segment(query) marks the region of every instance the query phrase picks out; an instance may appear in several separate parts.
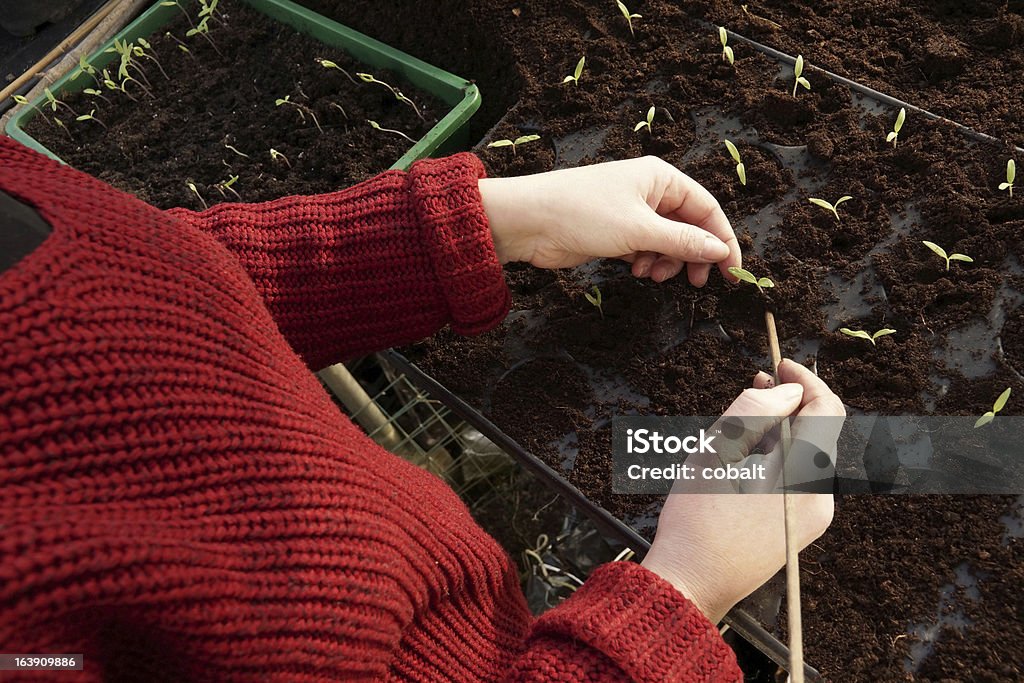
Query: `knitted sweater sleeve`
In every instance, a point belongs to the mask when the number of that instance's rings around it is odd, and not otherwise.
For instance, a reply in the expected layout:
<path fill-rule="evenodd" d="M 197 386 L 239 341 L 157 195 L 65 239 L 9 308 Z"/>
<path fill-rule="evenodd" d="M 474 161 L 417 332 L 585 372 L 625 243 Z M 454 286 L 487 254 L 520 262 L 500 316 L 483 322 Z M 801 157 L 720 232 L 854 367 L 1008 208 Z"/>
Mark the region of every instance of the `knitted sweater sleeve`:
<path fill-rule="evenodd" d="M 506 680 L 517 682 L 621 681 L 628 680 L 640 682 L 683 681 L 687 683 L 735 682 L 744 680 L 733 652 L 723 641 L 714 625 L 688 600 L 666 581 L 635 563 L 615 562 L 598 568 L 578 591 L 563 604 L 540 617 L 535 623 L 523 653 Z"/>
<path fill-rule="evenodd" d="M 473 155 L 464 153 L 445 158 L 417 161 L 408 172 L 390 171 L 348 189 L 321 195 L 288 197 L 260 204 L 222 204 L 201 212 L 173 208 L 168 213 L 213 235 L 232 252 L 249 275 L 286 339 L 313 370 L 356 355 L 425 338 L 447 324 L 461 334 L 476 334 L 495 326 L 508 312 L 510 297 L 492 241 L 477 182 L 484 174 L 482 163 Z"/>

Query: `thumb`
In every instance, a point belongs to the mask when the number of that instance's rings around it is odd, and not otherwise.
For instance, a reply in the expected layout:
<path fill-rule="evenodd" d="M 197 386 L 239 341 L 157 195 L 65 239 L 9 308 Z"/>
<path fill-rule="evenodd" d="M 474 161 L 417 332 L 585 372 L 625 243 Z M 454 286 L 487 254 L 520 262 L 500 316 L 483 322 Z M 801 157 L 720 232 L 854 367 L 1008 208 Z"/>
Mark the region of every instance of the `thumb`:
<path fill-rule="evenodd" d="M 650 216 L 644 221 L 645 225 L 630 241 L 630 251 L 651 251 L 689 263 L 715 263 L 725 260 L 730 254 L 729 247 L 717 237 L 702 228 L 691 224 L 662 217 L 652 211 Z"/>

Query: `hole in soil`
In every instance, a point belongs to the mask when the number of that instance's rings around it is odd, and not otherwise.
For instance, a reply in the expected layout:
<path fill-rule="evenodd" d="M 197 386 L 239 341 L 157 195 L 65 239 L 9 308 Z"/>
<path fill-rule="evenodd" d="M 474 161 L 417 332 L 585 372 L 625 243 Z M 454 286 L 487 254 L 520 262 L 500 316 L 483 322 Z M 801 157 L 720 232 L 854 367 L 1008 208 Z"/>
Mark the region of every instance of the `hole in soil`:
<path fill-rule="evenodd" d="M 904 670 L 908 673 L 916 673 L 924 661 L 933 651 L 937 642 L 951 631 L 961 634 L 974 622 L 966 616 L 964 609 L 958 602 L 978 602 L 981 598 L 978 583 L 988 577 L 986 573 L 972 570 L 966 562 L 956 566 L 954 583 L 945 585 L 941 590 L 934 621 L 924 624 L 912 624 L 907 630 L 907 634 L 912 640 L 909 653 L 904 661 Z"/>

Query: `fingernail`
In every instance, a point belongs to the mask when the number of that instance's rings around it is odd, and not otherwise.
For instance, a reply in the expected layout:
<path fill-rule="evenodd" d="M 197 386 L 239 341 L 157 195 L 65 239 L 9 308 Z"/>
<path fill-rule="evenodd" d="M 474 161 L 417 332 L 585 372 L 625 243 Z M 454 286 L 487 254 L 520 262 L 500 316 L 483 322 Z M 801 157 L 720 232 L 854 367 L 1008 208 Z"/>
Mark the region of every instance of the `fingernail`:
<path fill-rule="evenodd" d="M 729 249 L 727 245 L 717 238 L 708 234 L 705 238 L 701 253 L 701 259 L 707 262 L 719 262 L 725 259 L 729 254 Z"/>
<path fill-rule="evenodd" d="M 651 277 L 654 281 L 659 283 L 665 279 L 667 274 L 665 267 L 658 267 L 653 269 L 651 273 Z"/>
<path fill-rule="evenodd" d="M 639 269 L 638 276 L 642 278 L 646 277 L 650 274 L 651 268 L 651 264 L 647 259 L 641 262 Z"/>

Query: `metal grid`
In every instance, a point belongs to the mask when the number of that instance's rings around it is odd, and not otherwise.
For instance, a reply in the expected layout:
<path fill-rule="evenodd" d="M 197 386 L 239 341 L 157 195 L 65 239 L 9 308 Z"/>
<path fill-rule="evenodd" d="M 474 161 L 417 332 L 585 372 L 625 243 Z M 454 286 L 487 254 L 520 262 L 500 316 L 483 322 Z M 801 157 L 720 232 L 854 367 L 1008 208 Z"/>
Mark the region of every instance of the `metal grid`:
<path fill-rule="evenodd" d="M 385 357 L 371 356 L 347 365 L 369 399 L 365 404 L 346 411 L 357 424 L 368 424 L 366 411 L 374 411 L 379 423 L 381 412 L 385 421 L 366 433 L 388 450 L 441 477 L 461 497 L 478 523 L 499 541 L 517 563 L 524 591 L 533 612 L 540 613 L 570 595 L 596 565 L 623 555 L 621 547 L 613 547 L 592 524 L 559 495 L 542 484 L 510 456 L 391 366 Z"/>

